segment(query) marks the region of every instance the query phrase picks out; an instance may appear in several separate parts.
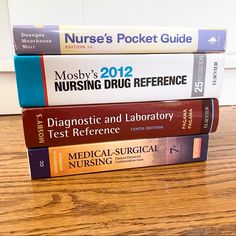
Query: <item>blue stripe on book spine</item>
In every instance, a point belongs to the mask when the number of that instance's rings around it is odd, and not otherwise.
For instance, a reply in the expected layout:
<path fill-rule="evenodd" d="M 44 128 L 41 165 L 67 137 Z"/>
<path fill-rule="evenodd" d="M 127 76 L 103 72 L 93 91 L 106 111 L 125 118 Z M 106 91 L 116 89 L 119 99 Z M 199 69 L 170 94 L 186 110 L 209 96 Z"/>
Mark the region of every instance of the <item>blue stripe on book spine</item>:
<path fill-rule="evenodd" d="M 31 104 L 31 106 L 45 106 L 44 90 L 43 81 L 42 70 L 41 72 L 40 56 L 15 56 L 14 61 L 15 65 L 15 69 L 17 77 L 17 80 L 18 94 L 21 107 L 25 107 L 29 104 Z"/>
<path fill-rule="evenodd" d="M 210 130 L 209 132 L 213 132 L 212 131 L 214 120 L 215 113 L 214 106 L 214 99 L 211 99 L 212 109 L 212 116 Z"/>

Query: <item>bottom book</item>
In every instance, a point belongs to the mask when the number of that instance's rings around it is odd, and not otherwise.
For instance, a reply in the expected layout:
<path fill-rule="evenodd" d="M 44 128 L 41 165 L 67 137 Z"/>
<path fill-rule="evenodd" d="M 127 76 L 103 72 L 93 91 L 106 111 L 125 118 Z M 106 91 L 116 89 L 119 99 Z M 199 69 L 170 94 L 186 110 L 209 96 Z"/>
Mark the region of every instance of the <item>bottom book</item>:
<path fill-rule="evenodd" d="M 34 148 L 28 149 L 28 154 L 31 176 L 33 179 L 54 177 L 86 173 L 106 171 L 131 168 L 153 166 L 192 162 L 201 161 L 205 161 L 207 157 L 208 143 L 208 137 L 207 133 L 202 135 L 182 136 L 174 137 L 147 139 L 130 140 L 110 142 L 96 143 L 65 146 L 38 148 Z"/>

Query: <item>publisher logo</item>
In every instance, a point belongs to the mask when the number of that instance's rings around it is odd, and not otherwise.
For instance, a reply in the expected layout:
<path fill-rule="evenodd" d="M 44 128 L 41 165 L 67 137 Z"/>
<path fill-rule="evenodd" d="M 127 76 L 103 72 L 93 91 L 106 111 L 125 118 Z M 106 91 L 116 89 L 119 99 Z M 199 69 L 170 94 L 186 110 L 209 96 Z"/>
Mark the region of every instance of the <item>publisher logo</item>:
<path fill-rule="evenodd" d="M 211 37 L 208 41 L 211 45 L 215 45 L 217 43 L 217 39 L 215 37 Z"/>

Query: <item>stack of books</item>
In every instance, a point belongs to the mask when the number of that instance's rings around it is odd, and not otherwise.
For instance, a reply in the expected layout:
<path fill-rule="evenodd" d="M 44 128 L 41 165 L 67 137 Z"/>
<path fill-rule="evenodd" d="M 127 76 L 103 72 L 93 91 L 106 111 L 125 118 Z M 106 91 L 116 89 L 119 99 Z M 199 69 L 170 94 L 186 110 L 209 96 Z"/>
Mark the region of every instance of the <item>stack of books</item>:
<path fill-rule="evenodd" d="M 84 173 L 140 167 L 203 161 L 207 159 L 208 141 L 208 133 L 213 132 L 217 129 L 219 114 L 218 99 L 222 85 L 224 65 L 224 54 L 226 39 L 226 31 L 216 29 L 137 27 L 86 26 L 29 26 L 15 25 L 13 29 L 15 52 L 15 67 L 20 105 L 23 109 L 23 126 L 32 179 L 53 177 Z"/>

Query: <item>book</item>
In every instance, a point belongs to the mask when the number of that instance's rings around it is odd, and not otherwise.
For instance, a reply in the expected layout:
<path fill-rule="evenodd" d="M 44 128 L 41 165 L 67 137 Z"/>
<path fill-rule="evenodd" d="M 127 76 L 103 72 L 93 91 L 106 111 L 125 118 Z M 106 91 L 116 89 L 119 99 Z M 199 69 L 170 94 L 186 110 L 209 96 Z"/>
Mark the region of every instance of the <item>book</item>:
<path fill-rule="evenodd" d="M 38 148 L 28 149 L 28 154 L 30 170 L 32 179 L 54 177 L 78 174 L 123 169 L 141 167 L 162 165 L 202 161 L 206 160 L 207 156 L 208 142 L 208 137 L 207 133 L 202 135 L 184 136 L 149 139 L 142 139 L 121 141 L 74 145 L 66 146 Z"/>
<path fill-rule="evenodd" d="M 205 98 L 211 98 L 218 97 L 220 93 L 223 76 L 224 64 L 224 55 L 221 53 L 212 53 L 208 54 L 130 54 L 108 55 L 51 55 L 41 56 L 15 56 L 15 67 L 20 105 L 24 107 L 52 106 L 57 105 L 70 105 L 112 103 L 154 101 Z"/>
<path fill-rule="evenodd" d="M 187 28 L 150 27 L 120 26 L 107 26 L 59 25 L 13 25 L 13 33 L 15 50 L 16 54 L 73 54 L 122 53 L 165 53 L 188 52 L 217 52 L 225 50 L 226 40 L 226 30 L 222 29 L 209 29 Z"/>
<path fill-rule="evenodd" d="M 217 99 L 203 99 L 201 100 L 189 100 L 162 102 L 123 103 L 117 104 L 102 104 L 69 106 L 62 106 L 35 108 L 27 108 L 23 109 L 23 122 L 25 141 L 28 148 L 69 145 L 111 141 L 133 139 L 156 138 L 161 137 L 198 134 L 213 132 L 217 129 L 219 114 L 219 107 Z"/>

